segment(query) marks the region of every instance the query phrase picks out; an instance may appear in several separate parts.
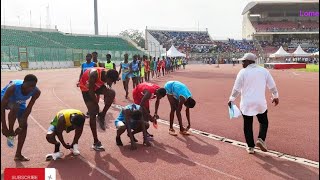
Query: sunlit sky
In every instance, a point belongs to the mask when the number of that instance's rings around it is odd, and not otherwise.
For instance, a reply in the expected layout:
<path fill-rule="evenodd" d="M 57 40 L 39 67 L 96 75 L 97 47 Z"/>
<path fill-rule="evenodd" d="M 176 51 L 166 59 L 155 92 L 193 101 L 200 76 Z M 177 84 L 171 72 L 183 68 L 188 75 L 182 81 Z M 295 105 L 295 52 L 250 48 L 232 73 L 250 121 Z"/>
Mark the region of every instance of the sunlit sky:
<path fill-rule="evenodd" d="M 251 0 L 98 0 L 99 32 L 100 35 L 117 35 L 122 31 L 128 29 L 137 29 L 143 32 L 147 26 L 154 29 L 199 30 L 205 30 L 207 27 L 210 34 L 213 39 L 225 39 L 230 38 L 241 39 L 242 35 L 242 12 L 244 8 Z M 36 27 L 40 27 L 40 18 L 41 20 L 41 27 L 45 28 L 49 21 L 52 29 L 56 26 L 60 31 L 68 33 L 89 34 L 94 34 L 94 0 L 1 0 L 1 24 L 19 26 Z M 47 9 L 49 9 L 49 16 L 47 16 Z"/>

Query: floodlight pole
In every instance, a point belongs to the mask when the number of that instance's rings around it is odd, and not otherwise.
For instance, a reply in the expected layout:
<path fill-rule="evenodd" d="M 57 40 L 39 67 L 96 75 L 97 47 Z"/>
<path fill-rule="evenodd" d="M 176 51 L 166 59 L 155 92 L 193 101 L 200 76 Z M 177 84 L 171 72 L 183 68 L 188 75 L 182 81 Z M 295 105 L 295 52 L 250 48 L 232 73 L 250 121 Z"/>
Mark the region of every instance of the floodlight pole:
<path fill-rule="evenodd" d="M 98 29 L 98 13 L 97 4 L 97 0 L 94 0 L 94 19 L 95 31 L 95 35 L 98 35 L 99 34 Z"/>

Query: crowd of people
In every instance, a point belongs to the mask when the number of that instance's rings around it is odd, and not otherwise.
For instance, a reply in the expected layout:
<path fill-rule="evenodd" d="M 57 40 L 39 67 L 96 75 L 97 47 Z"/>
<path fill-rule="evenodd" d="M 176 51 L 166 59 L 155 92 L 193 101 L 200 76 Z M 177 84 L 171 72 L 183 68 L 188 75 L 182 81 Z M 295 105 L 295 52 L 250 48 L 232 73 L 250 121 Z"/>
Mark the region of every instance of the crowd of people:
<path fill-rule="evenodd" d="M 170 105 L 170 116 L 169 134 L 173 136 L 178 136 L 173 127 L 174 115 L 176 114 L 179 124 L 180 134 L 184 136 L 190 135 L 188 131 L 191 127 L 190 108 L 194 108 L 196 104 L 191 92 L 187 86 L 181 82 L 177 81 L 167 81 L 163 87 L 151 82 L 143 82 L 144 77 L 141 72 L 148 73 L 148 69 L 152 66 L 144 62 L 148 61 L 146 56 L 139 57 L 139 55 L 134 56 L 132 62 L 128 63 L 128 56 L 126 53 L 124 62 L 120 66 L 120 71 L 115 70 L 115 65 L 111 60 L 111 56 L 107 54 L 107 61 L 104 67 L 96 67 L 103 64 L 96 61 L 98 54 L 95 52 L 86 56 L 87 61 L 82 66 L 79 81 L 77 85 L 81 90 L 83 101 L 87 108 L 88 112 L 90 128 L 92 132 L 93 142 L 92 148 L 96 151 L 105 151 L 104 147 L 98 137 L 97 132 L 96 121 L 98 121 L 101 129 L 105 131 L 105 116 L 116 96 L 116 92 L 111 86 L 118 81 L 120 76 L 123 81 L 127 81 L 129 77 L 133 79 L 133 89 L 132 93 L 133 101 L 122 108 L 114 122 L 117 131 L 115 137 L 115 144 L 118 146 L 124 146 L 120 136 L 126 131 L 131 143 L 131 150 L 137 149 L 137 140 L 134 135 L 141 132 L 143 133 L 143 145 L 148 146 L 152 145 L 149 141 L 153 139 L 153 135 L 147 131 L 150 126 L 148 122 L 152 122 L 153 126 L 157 129 L 158 110 L 160 106 L 160 102 L 166 95 Z M 240 107 L 244 120 L 244 133 L 248 148 L 247 149 L 248 153 L 254 154 L 254 146 L 258 146 L 263 151 L 268 151 L 265 141 L 268 128 L 268 114 L 267 104 L 265 98 L 265 86 L 269 88 L 273 96 L 272 102 L 276 105 L 279 103 L 278 92 L 274 81 L 270 73 L 265 69 L 256 64 L 257 56 L 251 53 L 247 53 L 238 61 L 242 61 L 243 69 L 238 74 L 227 105 L 232 108 L 237 97 L 242 93 Z M 22 148 L 26 138 L 28 125 L 27 120 L 31 112 L 34 105 L 41 95 L 41 90 L 37 87 L 38 79 L 34 74 L 28 74 L 24 78 L 10 81 L 1 91 L 1 115 L 2 134 L 7 137 L 7 143 L 9 147 L 14 148 L 14 137 L 18 135 L 18 141 L 17 150 L 14 159 L 16 161 L 30 161 L 30 159 L 22 155 Z M 71 109 L 63 109 L 57 112 L 49 125 L 46 136 L 46 141 L 54 146 L 54 152 L 46 155 L 46 160 L 56 160 L 62 158 L 63 154 L 60 150 L 60 145 L 69 150 L 75 155 L 80 155 L 78 143 L 83 131 L 86 115 L 79 110 L 70 108 Z M 162 65 L 166 61 L 163 57 L 159 66 L 153 66 L 158 68 L 154 75 L 158 77 L 179 69 L 179 64 L 167 68 Z M 256 145 L 254 142 L 252 130 L 253 116 L 257 116 L 260 124 L 260 131 Z M 70 132 L 75 130 L 75 134 L 71 144 L 65 141 L 63 131 Z M 184 106 L 188 125 L 185 127 L 182 122 L 182 110 Z M 150 100 L 155 99 L 155 108 L 152 116 L 150 107 Z M 100 96 L 103 96 L 104 105 L 101 109 L 99 104 Z M 14 130 L 14 125 L 17 119 L 20 126 Z M 8 120 L 7 124 L 5 111 L 9 109 Z M 90 58 L 94 59 L 93 64 Z M 31 99 L 28 104 L 27 99 Z M 253 89 L 256 93 L 252 94 Z M 145 80 L 150 81 L 147 77 Z M 129 90 L 125 87 L 126 92 Z"/>
<path fill-rule="evenodd" d="M 107 54 L 105 63 L 99 62 L 97 52 L 86 54 L 86 61 L 81 66 L 81 70 L 77 86 L 81 90 L 84 103 L 88 109 L 86 114 L 76 109 L 63 109 L 56 113 L 48 128 L 46 138 L 49 143 L 54 145 L 54 152 L 46 155 L 46 160 L 55 160 L 60 158 L 64 155 L 60 150 L 60 145 L 71 150 L 74 155 L 80 155 L 78 143 L 84 127 L 85 118 L 89 118 L 90 129 L 92 130 L 93 142 L 92 148 L 96 151 L 104 151 L 104 147 L 98 137 L 96 121 L 102 130 L 106 130 L 105 120 L 106 114 L 114 101 L 117 92 L 111 86 L 121 79 L 126 93 L 126 98 L 128 98 L 129 90 L 128 84 L 131 77 L 133 84 L 133 88 L 132 92 L 133 102 L 122 108 L 118 116 L 114 121 L 117 132 L 115 140 L 118 146 L 124 146 L 121 140 L 121 136 L 126 130 L 131 142 L 131 150 L 137 149 L 135 134 L 141 132 L 143 133 L 143 144 L 147 146 L 151 145 L 149 141 L 154 136 L 147 131 L 149 127 L 149 122 L 152 122 L 154 127 L 157 128 L 158 110 L 160 101 L 163 97 L 167 96 L 171 108 L 169 134 L 175 136 L 177 135 L 173 127 L 173 117 L 176 112 L 180 127 L 180 134 L 185 135 L 189 135 L 190 123 L 190 115 L 189 108 L 193 108 L 196 102 L 187 86 L 178 81 L 169 81 L 162 87 L 156 84 L 149 82 L 151 78 L 156 78 L 170 73 L 185 67 L 186 63 L 185 59 L 177 58 L 166 58 L 164 57 L 156 59 L 151 57 L 134 55 L 132 62 L 128 63 L 128 55 L 124 54 L 124 60 L 121 64 L 117 72 L 115 63 L 111 61 L 111 55 Z M 9 147 L 14 148 L 14 137 L 18 135 L 18 142 L 16 154 L 14 159 L 17 161 L 29 161 L 30 159 L 22 155 L 22 148 L 26 138 L 27 126 L 27 119 L 31 112 L 34 104 L 40 96 L 41 92 L 37 86 L 38 79 L 34 74 L 29 74 L 22 80 L 12 80 L 1 91 L 1 115 L 2 134 L 7 137 L 7 143 Z M 75 135 L 71 144 L 65 142 L 63 135 L 64 131 L 68 132 L 75 131 Z M 184 127 L 182 123 L 181 111 L 184 105 L 186 108 L 186 115 L 188 122 L 188 126 Z M 152 117 L 149 102 L 152 99 L 156 99 L 155 106 L 155 110 Z M 104 106 L 101 110 L 99 106 L 100 96 L 103 96 Z M 20 126 L 14 131 L 14 124 L 17 119 Z M 8 123 L 6 122 L 5 110 L 9 110 Z M 31 98 L 28 106 L 26 101 Z"/>
<path fill-rule="evenodd" d="M 256 22 L 252 22 L 253 25 L 257 32 L 314 32 L 319 31 L 319 26 L 318 28 L 319 22 L 315 21 L 287 21 L 283 20 L 285 21 L 270 21 Z"/>
<path fill-rule="evenodd" d="M 150 34 L 159 41 L 162 46 L 163 44 L 163 47 L 168 49 L 173 45 L 183 52 L 200 53 L 210 53 L 213 49 L 213 42 L 210 37 L 208 32 L 196 31 L 157 31 L 149 30 Z"/>

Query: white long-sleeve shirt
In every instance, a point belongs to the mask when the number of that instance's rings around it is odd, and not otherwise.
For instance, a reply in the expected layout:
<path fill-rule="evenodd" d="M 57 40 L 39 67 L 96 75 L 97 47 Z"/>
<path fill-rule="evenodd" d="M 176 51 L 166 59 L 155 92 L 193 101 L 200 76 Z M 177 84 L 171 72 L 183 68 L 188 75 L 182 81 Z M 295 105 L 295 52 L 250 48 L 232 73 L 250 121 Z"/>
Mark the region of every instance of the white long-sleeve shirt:
<path fill-rule="evenodd" d="M 240 109 L 243 115 L 249 116 L 253 116 L 264 113 L 267 109 L 267 104 L 265 96 L 265 91 L 267 86 L 272 93 L 273 98 L 278 98 L 279 96 L 277 88 L 275 83 L 269 71 L 264 68 L 259 66 L 255 64 L 251 64 L 240 71 L 237 76 L 229 101 L 234 101 L 241 92 Z"/>

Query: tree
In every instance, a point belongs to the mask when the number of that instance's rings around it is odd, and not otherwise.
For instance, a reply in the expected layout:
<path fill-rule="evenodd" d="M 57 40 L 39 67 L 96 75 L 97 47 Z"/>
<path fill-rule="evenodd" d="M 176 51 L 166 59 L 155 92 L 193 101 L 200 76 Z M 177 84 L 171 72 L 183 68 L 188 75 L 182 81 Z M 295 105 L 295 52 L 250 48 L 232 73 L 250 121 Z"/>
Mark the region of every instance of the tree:
<path fill-rule="evenodd" d="M 143 48 L 145 47 L 145 41 L 143 32 L 138 30 L 129 29 L 129 30 L 122 31 L 119 35 L 122 36 L 127 37 L 131 39 L 133 41 L 139 46 Z"/>

